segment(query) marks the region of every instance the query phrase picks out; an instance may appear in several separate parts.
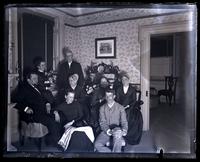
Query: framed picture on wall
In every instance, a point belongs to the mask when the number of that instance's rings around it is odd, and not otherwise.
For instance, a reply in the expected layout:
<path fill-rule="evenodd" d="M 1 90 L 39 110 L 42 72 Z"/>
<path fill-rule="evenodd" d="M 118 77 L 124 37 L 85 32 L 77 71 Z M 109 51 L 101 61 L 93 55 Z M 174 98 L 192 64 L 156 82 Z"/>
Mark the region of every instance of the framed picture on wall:
<path fill-rule="evenodd" d="M 96 38 L 95 41 L 95 58 L 116 58 L 116 37 L 108 37 L 104 38 Z"/>

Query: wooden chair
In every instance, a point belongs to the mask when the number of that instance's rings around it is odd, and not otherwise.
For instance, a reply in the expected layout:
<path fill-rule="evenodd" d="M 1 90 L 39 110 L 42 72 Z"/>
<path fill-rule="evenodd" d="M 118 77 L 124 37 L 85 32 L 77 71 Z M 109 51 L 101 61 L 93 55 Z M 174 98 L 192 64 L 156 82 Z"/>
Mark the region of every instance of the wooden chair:
<path fill-rule="evenodd" d="M 172 98 L 174 99 L 174 103 L 176 103 L 176 89 L 177 81 L 177 77 L 173 77 L 172 75 L 170 76 L 165 76 L 165 89 L 160 90 L 158 91 L 159 101 L 160 104 L 160 96 L 162 96 L 162 95 L 166 97 L 166 102 L 169 103 L 170 107 L 172 103 Z"/>

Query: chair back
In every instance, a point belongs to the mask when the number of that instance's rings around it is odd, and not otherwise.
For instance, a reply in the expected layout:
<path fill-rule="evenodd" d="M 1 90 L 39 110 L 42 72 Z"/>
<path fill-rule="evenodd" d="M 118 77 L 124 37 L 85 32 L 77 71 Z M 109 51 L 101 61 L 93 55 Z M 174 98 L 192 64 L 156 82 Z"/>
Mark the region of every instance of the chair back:
<path fill-rule="evenodd" d="M 172 75 L 170 76 L 165 76 L 165 90 L 167 90 L 175 94 L 176 92 L 177 77 L 173 77 Z"/>

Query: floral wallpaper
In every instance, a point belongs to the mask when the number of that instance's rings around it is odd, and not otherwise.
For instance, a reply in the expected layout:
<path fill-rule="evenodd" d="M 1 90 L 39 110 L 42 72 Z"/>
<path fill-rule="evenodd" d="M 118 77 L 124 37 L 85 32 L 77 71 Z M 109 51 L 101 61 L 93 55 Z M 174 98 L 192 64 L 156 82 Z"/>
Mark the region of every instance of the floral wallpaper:
<path fill-rule="evenodd" d="M 109 64 L 111 60 L 114 65 L 119 66 L 120 70 L 126 70 L 130 76 L 130 81 L 136 84 L 140 84 L 140 44 L 138 40 L 138 34 L 140 25 L 160 24 L 158 23 L 174 22 L 187 20 L 191 18 L 190 14 L 186 13 L 182 13 L 178 14 L 163 16 L 148 18 L 133 20 L 116 22 L 104 24 L 94 25 L 87 26 L 78 28 L 73 28 L 66 25 L 65 32 L 65 45 L 70 47 L 73 50 L 75 59 L 81 63 L 83 70 L 93 61 L 98 63 L 102 62 Z M 106 37 L 116 37 L 116 59 L 95 59 L 95 38 L 103 38 Z"/>

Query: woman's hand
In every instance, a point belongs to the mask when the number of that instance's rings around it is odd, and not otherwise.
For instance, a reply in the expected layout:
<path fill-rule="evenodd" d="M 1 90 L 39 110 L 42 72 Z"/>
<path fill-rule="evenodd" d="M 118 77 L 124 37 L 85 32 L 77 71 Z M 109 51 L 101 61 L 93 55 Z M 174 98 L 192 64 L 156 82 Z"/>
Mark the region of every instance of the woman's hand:
<path fill-rule="evenodd" d="M 70 126 L 75 122 L 73 119 L 72 121 L 67 123 L 67 124 L 64 125 L 65 130 L 66 129 Z"/>
<path fill-rule="evenodd" d="M 60 122 L 60 117 L 57 111 L 54 111 L 55 119 L 56 122 Z"/>
<path fill-rule="evenodd" d="M 50 114 L 51 108 L 51 107 L 50 103 L 46 103 L 46 110 L 48 114 Z"/>
<path fill-rule="evenodd" d="M 123 107 L 126 109 L 130 107 L 128 104 L 127 106 Z"/>

